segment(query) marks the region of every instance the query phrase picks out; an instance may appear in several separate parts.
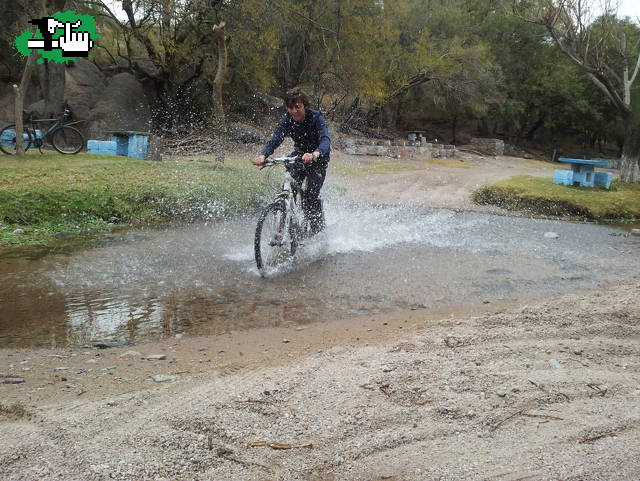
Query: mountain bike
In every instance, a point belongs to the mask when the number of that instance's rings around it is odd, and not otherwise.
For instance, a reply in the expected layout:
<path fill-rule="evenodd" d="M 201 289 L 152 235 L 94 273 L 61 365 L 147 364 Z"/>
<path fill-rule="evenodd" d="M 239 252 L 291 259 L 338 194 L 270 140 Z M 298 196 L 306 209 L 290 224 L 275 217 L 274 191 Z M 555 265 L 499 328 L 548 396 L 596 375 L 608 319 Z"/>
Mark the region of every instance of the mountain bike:
<path fill-rule="evenodd" d="M 276 267 L 294 256 L 301 242 L 311 234 L 310 224 L 303 211 L 304 193 L 306 186 L 306 180 L 301 185 L 293 179 L 289 172 L 285 170 L 281 190 L 275 197 L 274 201 L 263 209 L 257 224 L 254 244 L 256 265 L 263 278 L 269 269 Z M 293 156 L 293 157 L 268 158 L 263 167 L 283 166 L 300 161 L 301 157 Z"/>
<path fill-rule="evenodd" d="M 69 108 L 65 108 L 64 112 L 60 117 L 51 119 L 34 119 L 32 110 L 24 110 L 23 113 L 27 118 L 24 123 L 23 132 L 24 146 L 26 151 L 33 146 L 38 148 L 41 154 L 45 141 L 51 144 L 55 150 L 62 154 L 76 154 L 84 148 L 85 144 L 85 139 L 81 132 L 72 126 L 83 121 L 71 121 L 72 114 Z M 16 131 L 15 124 L 9 124 L 0 131 L 0 150 L 7 155 L 14 155 L 16 152 Z M 44 132 L 38 126 L 53 122 Z"/>

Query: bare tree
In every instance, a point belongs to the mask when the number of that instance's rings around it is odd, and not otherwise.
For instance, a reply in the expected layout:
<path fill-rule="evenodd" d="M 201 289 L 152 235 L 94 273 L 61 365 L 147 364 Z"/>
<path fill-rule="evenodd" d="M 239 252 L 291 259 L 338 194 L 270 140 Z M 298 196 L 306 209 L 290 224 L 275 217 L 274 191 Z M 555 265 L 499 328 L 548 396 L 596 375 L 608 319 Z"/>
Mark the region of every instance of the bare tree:
<path fill-rule="evenodd" d="M 16 145 L 16 156 L 24 156 L 25 152 L 24 141 L 22 134 L 24 130 L 23 117 L 24 97 L 29 85 L 36 64 L 35 54 L 32 53 L 27 60 L 19 84 L 13 84 L 15 95 L 15 103 Z M 45 13 L 46 4 L 45 0 L 41 0 L 33 3 L 31 13 L 25 11 L 26 17 L 22 19 L 26 24 L 26 18 L 30 15 L 37 17 L 41 16 Z"/>
<path fill-rule="evenodd" d="M 527 20 L 544 26 L 555 44 L 603 93 L 615 107 L 625 125 L 625 138 L 622 154 L 620 173 L 621 180 L 625 182 L 640 182 L 640 121 L 637 114 L 634 116 L 631 93 L 640 68 L 640 32 L 636 26 L 616 17 L 617 3 L 610 0 L 540 0 L 534 10 L 518 11 L 518 15 Z M 636 37 L 633 41 L 630 36 Z"/>
<path fill-rule="evenodd" d="M 215 121 L 219 126 L 224 126 L 225 122 L 225 113 L 223 103 L 223 86 L 224 80 L 227 70 L 227 44 L 228 38 L 225 34 L 225 22 L 223 21 L 213 27 L 213 36 L 217 45 L 217 67 L 215 76 L 212 83 L 213 87 L 213 104 Z"/>

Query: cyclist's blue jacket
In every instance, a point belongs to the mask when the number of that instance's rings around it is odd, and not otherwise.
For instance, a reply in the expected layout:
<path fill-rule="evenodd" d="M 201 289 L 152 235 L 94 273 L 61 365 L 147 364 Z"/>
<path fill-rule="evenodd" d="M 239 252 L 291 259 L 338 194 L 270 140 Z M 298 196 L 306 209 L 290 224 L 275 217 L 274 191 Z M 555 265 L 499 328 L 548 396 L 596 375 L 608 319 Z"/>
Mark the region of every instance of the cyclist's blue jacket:
<path fill-rule="evenodd" d="M 288 112 L 282 117 L 274 132 L 272 137 L 262 150 L 262 154 L 269 157 L 283 141 L 286 135 L 291 137 L 294 143 L 296 153 L 311 153 L 317 150 L 320 154 L 320 159 L 329 161 L 330 147 L 330 139 L 327 125 L 325 119 L 319 111 L 307 108 L 305 117 L 302 122 L 296 122 Z"/>

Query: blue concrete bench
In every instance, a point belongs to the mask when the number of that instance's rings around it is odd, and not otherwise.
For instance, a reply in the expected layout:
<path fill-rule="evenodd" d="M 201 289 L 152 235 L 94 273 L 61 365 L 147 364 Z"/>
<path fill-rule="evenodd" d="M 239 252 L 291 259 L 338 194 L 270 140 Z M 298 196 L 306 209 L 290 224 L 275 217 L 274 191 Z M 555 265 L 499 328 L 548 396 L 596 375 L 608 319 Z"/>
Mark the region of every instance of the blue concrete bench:
<path fill-rule="evenodd" d="M 87 145 L 88 152 L 92 154 L 98 154 L 117 155 L 117 143 L 114 141 L 108 141 L 88 140 Z"/>
<path fill-rule="evenodd" d="M 609 166 L 607 161 L 577 159 L 563 158 L 559 158 L 558 161 L 571 164 L 571 170 L 555 170 L 553 183 L 570 186 L 595 187 L 601 187 L 609 190 L 613 179 L 613 174 L 606 172 L 595 172 L 593 168 L 597 166 L 604 167 Z"/>
<path fill-rule="evenodd" d="M 11 129 L 6 129 L 2 134 L 0 138 L 0 142 L 5 145 L 15 149 L 15 130 Z M 39 139 L 43 139 L 42 131 L 39 129 L 35 129 L 35 138 L 31 137 L 31 142 L 29 142 L 29 136 L 27 133 L 23 133 L 24 145 L 30 148 L 35 145 L 35 140 Z"/>

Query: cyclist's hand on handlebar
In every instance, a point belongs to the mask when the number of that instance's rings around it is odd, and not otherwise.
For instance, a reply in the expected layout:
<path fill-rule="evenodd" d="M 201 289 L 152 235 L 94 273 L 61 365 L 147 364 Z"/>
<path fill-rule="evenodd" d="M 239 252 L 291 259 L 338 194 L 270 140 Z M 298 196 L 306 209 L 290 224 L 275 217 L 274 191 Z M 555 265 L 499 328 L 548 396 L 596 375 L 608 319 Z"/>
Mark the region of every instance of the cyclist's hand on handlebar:
<path fill-rule="evenodd" d="M 265 156 L 263 155 L 258 155 L 252 162 L 253 164 L 257 166 L 262 166 L 265 164 L 266 160 Z"/>
<path fill-rule="evenodd" d="M 302 162 L 304 163 L 308 163 L 313 162 L 314 158 L 313 154 L 311 153 L 306 153 L 302 155 Z"/>

